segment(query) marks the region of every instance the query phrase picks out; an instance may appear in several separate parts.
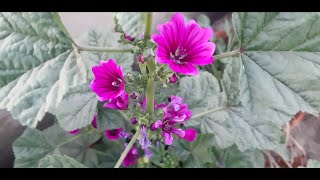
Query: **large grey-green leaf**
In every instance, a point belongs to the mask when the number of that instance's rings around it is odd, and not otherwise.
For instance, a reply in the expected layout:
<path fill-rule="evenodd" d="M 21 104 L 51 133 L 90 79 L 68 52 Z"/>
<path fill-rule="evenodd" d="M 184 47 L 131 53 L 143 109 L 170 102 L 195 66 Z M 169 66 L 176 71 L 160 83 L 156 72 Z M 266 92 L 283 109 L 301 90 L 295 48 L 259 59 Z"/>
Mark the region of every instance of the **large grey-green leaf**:
<path fill-rule="evenodd" d="M 281 124 L 290 120 L 293 115 L 300 111 L 306 111 L 310 113 L 314 113 L 319 112 L 320 108 L 320 33 L 320 13 L 233 13 L 233 21 L 236 33 L 240 41 L 240 47 L 242 52 L 240 57 L 243 62 L 245 74 L 243 81 L 248 81 L 242 84 L 244 90 L 243 103 L 249 109 L 258 114 L 268 112 L 270 118 Z"/>
<path fill-rule="evenodd" d="M 261 150 L 250 150 L 243 152 L 239 151 L 237 147 L 236 146 L 232 146 L 228 148 L 221 150 L 214 149 L 214 154 L 217 161 L 215 166 L 222 168 L 263 168 L 265 162 L 263 154 Z"/>
<path fill-rule="evenodd" d="M 215 145 L 221 148 L 225 148 L 231 145 L 235 142 L 241 151 L 254 148 L 265 149 L 271 149 L 278 143 L 280 136 L 280 128 L 270 121 L 267 116 L 261 115 L 258 117 L 242 106 L 230 106 L 234 103 L 226 103 L 229 102 L 236 102 L 234 98 L 229 100 L 225 92 L 226 91 L 221 92 L 218 82 L 213 75 L 207 72 L 200 72 L 198 76 L 182 78 L 180 82 L 179 95 L 183 97 L 193 113 L 191 120 L 187 121 L 186 126 L 195 126 L 200 124 L 201 133 L 210 133 L 215 135 Z M 226 92 L 237 92 L 236 90 Z M 229 97 L 234 97 L 234 95 L 229 95 Z M 227 85 L 224 89 L 228 89 Z M 226 81 L 224 84 L 229 84 Z"/>
<path fill-rule="evenodd" d="M 67 155 L 72 157 L 83 163 L 88 166 L 90 166 L 92 161 L 96 159 L 96 155 L 91 152 L 92 149 L 88 147 L 95 142 L 100 138 L 100 134 L 95 130 L 91 128 L 91 130 L 87 128 L 82 129 L 77 135 L 71 135 L 67 132 L 62 129 L 59 125 L 55 125 L 43 131 L 36 130 L 38 129 L 27 128 L 23 134 L 14 142 L 13 147 L 14 152 L 15 156 L 15 167 L 39 167 L 39 160 L 43 158 L 48 155 L 53 154 L 59 153 Z"/>
<path fill-rule="evenodd" d="M 172 150 L 174 155 L 179 158 L 179 160 L 183 162 L 184 167 L 192 168 L 201 167 L 205 167 L 206 162 L 207 163 L 212 163 L 214 160 L 213 154 L 210 147 L 212 146 L 211 141 L 212 143 L 212 135 L 208 134 L 197 134 L 196 140 L 192 142 L 191 143 L 181 139 L 174 141 L 173 147 L 169 150 Z"/>
<path fill-rule="evenodd" d="M 97 123 L 98 127 L 101 131 L 105 131 L 107 129 L 113 129 L 124 128 L 124 130 L 129 130 L 128 126 L 130 125 L 129 120 L 126 116 L 124 116 L 120 113 L 124 113 L 123 111 L 121 112 L 117 110 L 112 109 L 103 107 L 99 108 L 98 107 L 97 118 Z"/>
<path fill-rule="evenodd" d="M 39 165 L 40 168 L 88 168 L 82 164 L 74 159 L 65 155 L 49 155 L 44 158 L 40 160 Z"/>
<path fill-rule="evenodd" d="M 201 133 L 210 133 L 215 135 L 215 139 L 216 145 L 222 148 L 226 148 L 234 143 L 233 140 L 230 122 L 228 115 L 225 111 L 221 111 L 226 107 L 226 99 L 225 95 L 220 89 L 218 82 L 214 76 L 207 72 L 199 72 L 199 75 L 192 77 L 185 77 L 180 80 L 179 92 L 178 95 L 183 97 L 185 103 L 187 103 L 192 112 L 193 118 L 186 122 L 185 126 L 195 126 L 200 125 Z M 198 118 L 194 118 L 198 114 L 205 112 L 209 112 L 212 111 L 212 113 L 208 113 Z"/>
<path fill-rule="evenodd" d="M 58 27 L 54 21 L 52 13 L 1 13 L 0 16 L 0 108 L 8 109 L 12 114 L 15 119 L 19 120 L 21 124 L 35 127 L 45 114 L 42 105 L 46 102 L 46 97 L 53 85 L 59 78 L 59 73 L 63 66 L 65 60 L 72 50 L 71 42 L 66 36 Z"/>
<path fill-rule="evenodd" d="M 145 23 L 146 15 L 145 13 L 137 12 L 118 12 L 120 13 L 115 13 L 114 16 L 116 18 L 119 20 L 118 23 L 122 28 L 125 33 L 126 34 L 132 37 L 141 37 L 145 29 Z"/>
<path fill-rule="evenodd" d="M 13 144 L 13 151 L 15 155 L 15 158 L 14 167 L 20 168 L 27 167 L 38 167 L 38 161 L 43 158 L 48 154 L 52 152 L 52 147 L 48 142 L 47 137 L 40 131 L 36 129 L 27 128 L 24 132 Z"/>

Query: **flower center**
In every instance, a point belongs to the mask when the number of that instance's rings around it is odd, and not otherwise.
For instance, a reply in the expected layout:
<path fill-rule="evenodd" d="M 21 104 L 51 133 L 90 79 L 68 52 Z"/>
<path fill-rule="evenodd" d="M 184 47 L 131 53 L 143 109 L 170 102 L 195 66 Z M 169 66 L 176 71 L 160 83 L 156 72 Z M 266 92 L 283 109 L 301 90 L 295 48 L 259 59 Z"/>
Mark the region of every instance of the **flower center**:
<path fill-rule="evenodd" d="M 116 87 L 120 87 L 120 86 L 122 82 L 123 81 L 119 78 L 116 78 L 118 79 L 112 82 L 112 86 Z"/>
<path fill-rule="evenodd" d="M 109 133 L 111 136 L 115 136 L 116 134 L 116 130 L 110 130 Z"/>
<path fill-rule="evenodd" d="M 187 56 L 186 49 L 185 49 L 182 47 L 178 47 L 173 55 L 172 51 L 171 53 L 170 51 L 170 56 L 175 63 L 178 64 L 184 64 L 187 62 L 183 62 L 183 59 Z"/>
<path fill-rule="evenodd" d="M 164 131 L 170 131 L 171 127 L 168 121 L 166 121 L 163 123 L 163 127 L 162 127 Z"/>

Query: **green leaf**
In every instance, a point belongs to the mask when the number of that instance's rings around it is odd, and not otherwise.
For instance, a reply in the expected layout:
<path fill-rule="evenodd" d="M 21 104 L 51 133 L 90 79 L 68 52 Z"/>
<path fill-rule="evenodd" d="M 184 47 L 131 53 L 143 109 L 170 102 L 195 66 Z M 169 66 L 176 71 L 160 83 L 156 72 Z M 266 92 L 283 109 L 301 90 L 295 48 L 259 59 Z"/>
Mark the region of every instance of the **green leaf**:
<path fill-rule="evenodd" d="M 280 128 L 270 121 L 268 116 L 260 115 L 258 118 L 257 115 L 253 114 L 244 107 L 239 105 L 237 106 L 230 106 L 230 102 L 234 102 L 234 99 L 228 100 L 227 96 L 224 91 L 220 92 L 218 81 L 209 72 L 200 72 L 198 76 L 188 77 L 182 78 L 180 82 L 179 95 L 183 97 L 193 113 L 192 118 L 184 125 L 189 126 L 196 126 L 200 124 L 201 133 L 207 133 L 214 134 L 214 144 L 220 148 L 225 148 L 230 146 L 235 142 L 240 150 L 243 151 L 254 148 L 265 149 L 273 149 L 278 142 L 280 137 Z M 226 91 L 230 93 L 228 97 L 233 97 L 230 84 L 225 77 Z"/>
<path fill-rule="evenodd" d="M 197 134 L 196 140 L 192 142 L 191 143 L 182 139 L 177 139 L 173 144 L 170 150 L 172 150 L 174 155 L 180 159 L 183 163 L 184 167 L 192 168 L 205 167 L 205 163 L 211 162 L 214 161 L 213 153 L 212 152 L 210 146 L 211 148 L 212 135 Z"/>
<path fill-rule="evenodd" d="M 19 120 L 22 125 L 26 125 L 32 127 L 36 127 L 37 123 L 41 121 L 46 112 L 50 112 L 58 117 L 58 120 L 63 128 L 69 131 L 89 125 L 95 112 L 95 108 L 97 101 L 93 98 L 94 94 L 88 88 L 90 64 L 85 59 L 81 59 L 73 50 L 70 39 L 66 36 L 67 32 L 56 13 L 2 13 L 0 16 L 0 31 L 3 35 L 0 41 L 0 46 L 5 46 L 0 52 L 1 75 L 0 86 L 0 108 L 5 108 L 10 111 L 15 119 Z M 77 118 L 70 118 L 71 116 Z"/>
<path fill-rule="evenodd" d="M 15 119 L 24 125 L 35 127 L 44 115 L 42 104 L 45 103 L 46 97 L 53 85 L 59 78 L 59 73 L 63 66 L 65 61 L 72 49 L 71 42 L 59 28 L 53 19 L 52 13 L 0 13 L 0 20 L 0 52 L 0 108 L 9 110 Z"/>
<path fill-rule="evenodd" d="M 200 125 L 201 133 L 209 133 L 214 134 L 217 147 L 225 148 L 233 144 L 233 140 L 230 121 L 228 118 L 228 114 L 222 111 L 226 106 L 226 99 L 224 93 L 220 91 L 219 83 L 214 76 L 207 72 L 199 72 L 199 75 L 191 77 L 185 77 L 180 80 L 179 92 L 178 95 L 184 98 L 184 102 L 187 103 L 192 112 L 192 116 L 205 112 L 209 112 L 201 117 L 193 118 L 185 123 L 186 126 L 195 126 Z"/>
<path fill-rule="evenodd" d="M 15 158 L 14 167 L 18 168 L 29 167 L 38 167 L 38 161 L 46 156 L 47 154 L 52 153 L 52 147 L 48 142 L 47 137 L 40 131 L 36 129 L 27 128 L 24 132 L 13 144 L 13 151 L 15 155 Z"/>
<path fill-rule="evenodd" d="M 215 155 L 217 160 L 216 165 L 217 167 L 230 168 L 263 168 L 265 162 L 263 154 L 260 150 L 252 150 L 243 152 L 239 151 L 237 147 L 233 146 L 223 150 L 219 150 L 215 149 L 214 152 Z"/>
<path fill-rule="evenodd" d="M 74 159 L 65 155 L 61 156 L 62 155 L 49 155 L 44 158 L 40 160 L 39 167 L 42 168 L 88 168 L 82 164 Z"/>
<path fill-rule="evenodd" d="M 62 129 L 59 125 L 55 125 L 43 131 L 36 130 L 38 129 L 27 128 L 23 134 L 13 143 L 13 149 L 15 156 L 14 167 L 39 167 L 39 160 L 43 158 L 48 155 L 60 153 L 70 156 L 74 158 L 88 166 L 89 166 L 94 159 L 95 158 L 92 154 L 90 146 L 94 143 L 101 137 L 99 133 L 95 129 L 88 130 L 88 128 L 84 128 L 76 135 L 71 135 L 67 132 Z"/>
<path fill-rule="evenodd" d="M 239 58 L 243 61 L 245 76 L 241 83 L 244 90 L 244 94 L 242 102 L 248 109 L 257 114 L 268 112 L 269 119 L 272 119 L 280 125 L 288 121 L 299 111 L 308 112 L 313 114 L 319 112 L 320 106 L 320 65 L 320 47 L 319 29 L 320 27 L 320 13 L 233 13 L 233 20 L 235 31 L 239 39 L 242 52 Z"/>
<path fill-rule="evenodd" d="M 146 14 L 145 13 L 131 12 L 120 12 L 114 14 L 114 17 L 118 19 L 118 23 L 122 28 L 125 34 L 126 34 L 132 37 L 141 37 L 145 29 Z"/>
<path fill-rule="evenodd" d="M 105 131 L 107 129 L 113 129 L 124 128 L 124 130 L 129 130 L 128 125 L 129 127 L 129 119 L 125 118 L 121 113 L 120 111 L 108 108 L 103 107 L 99 107 L 101 108 L 98 108 L 97 117 L 97 123 L 98 127 L 101 131 Z M 126 112 L 121 111 L 124 113 Z"/>
<path fill-rule="evenodd" d="M 116 141 L 106 141 L 102 143 L 100 143 L 92 147 L 97 151 L 98 151 L 97 156 L 98 160 L 97 161 L 97 167 L 102 168 L 113 168 L 119 159 L 121 155 L 121 153 L 124 149 L 124 142 L 123 142 L 120 140 Z"/>
<path fill-rule="evenodd" d="M 203 14 L 199 15 L 199 16 L 197 20 L 197 23 L 202 27 L 204 28 L 211 27 L 211 23 L 210 19 L 207 15 Z"/>

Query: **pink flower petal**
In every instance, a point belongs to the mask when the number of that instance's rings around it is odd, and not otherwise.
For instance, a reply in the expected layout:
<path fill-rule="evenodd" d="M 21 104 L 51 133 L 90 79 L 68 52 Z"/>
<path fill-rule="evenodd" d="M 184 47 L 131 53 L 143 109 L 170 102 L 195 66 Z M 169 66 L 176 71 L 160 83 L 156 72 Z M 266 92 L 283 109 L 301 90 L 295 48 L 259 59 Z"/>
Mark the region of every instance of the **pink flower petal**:
<path fill-rule="evenodd" d="M 162 135 L 164 139 L 164 143 L 167 145 L 171 145 L 173 141 L 173 138 L 171 134 L 167 132 L 163 131 L 162 134 Z"/>
<path fill-rule="evenodd" d="M 189 129 L 185 130 L 185 136 L 182 138 L 190 142 L 194 141 L 196 139 L 197 131 L 193 129 Z"/>

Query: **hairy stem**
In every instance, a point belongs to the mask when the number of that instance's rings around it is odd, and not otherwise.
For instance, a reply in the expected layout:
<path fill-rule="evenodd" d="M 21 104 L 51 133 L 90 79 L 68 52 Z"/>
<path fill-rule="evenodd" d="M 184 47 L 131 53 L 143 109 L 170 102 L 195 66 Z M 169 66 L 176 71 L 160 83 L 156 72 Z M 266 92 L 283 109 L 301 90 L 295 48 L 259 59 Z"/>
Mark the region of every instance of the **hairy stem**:
<path fill-rule="evenodd" d="M 197 114 L 192 116 L 191 115 L 191 119 L 195 119 L 201 117 L 210 113 L 217 112 L 215 111 L 220 111 L 225 109 L 225 107 L 218 107 L 220 108 L 210 109 L 208 110 Z"/>
<path fill-rule="evenodd" d="M 127 146 L 122 154 L 119 159 L 114 168 L 119 168 L 121 164 L 130 150 L 133 145 L 137 139 L 137 138 L 140 133 L 140 129 L 138 129 L 138 130 L 134 135 Z"/>
<path fill-rule="evenodd" d="M 154 104 L 153 106 L 154 98 L 154 80 L 152 76 L 153 72 L 155 69 L 155 65 L 153 60 L 151 60 L 147 62 L 147 66 L 149 71 L 149 76 L 151 73 L 151 77 L 150 75 L 149 78 L 146 90 L 146 100 L 147 98 L 146 112 L 151 114 L 152 116 L 153 112 L 153 110 Z M 140 129 L 138 129 L 123 152 L 120 157 L 114 168 L 119 168 L 125 158 L 133 145 L 137 139 L 140 134 Z M 149 39 L 150 37 L 152 21 L 152 13 L 147 13 L 146 26 L 144 37 L 145 39 Z"/>
<path fill-rule="evenodd" d="M 149 12 L 146 14 L 146 26 L 144 34 L 144 39 L 146 40 L 150 38 L 151 31 L 152 25 L 152 21 L 153 13 Z"/>
<path fill-rule="evenodd" d="M 98 47 L 82 46 L 76 45 L 80 52 L 81 51 L 87 51 L 102 52 L 129 52 L 132 50 L 130 49 L 124 49 L 110 48 Z"/>
<path fill-rule="evenodd" d="M 238 55 L 240 54 L 240 49 L 236 50 L 228 52 L 213 56 L 215 61 L 216 60 L 222 59 L 226 57 Z"/>

